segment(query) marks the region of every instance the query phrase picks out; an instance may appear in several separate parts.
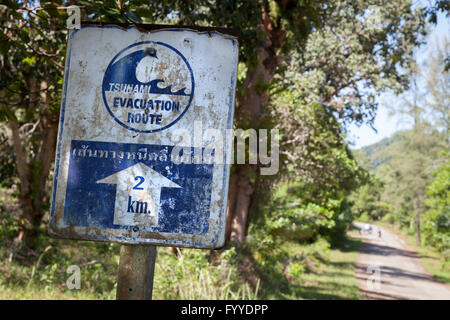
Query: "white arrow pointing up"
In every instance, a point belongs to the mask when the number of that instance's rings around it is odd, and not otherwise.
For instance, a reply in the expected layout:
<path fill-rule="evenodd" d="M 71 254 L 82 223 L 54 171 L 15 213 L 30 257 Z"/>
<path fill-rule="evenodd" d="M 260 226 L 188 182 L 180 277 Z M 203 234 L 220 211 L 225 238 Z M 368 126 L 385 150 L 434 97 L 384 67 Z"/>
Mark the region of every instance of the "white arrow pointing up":
<path fill-rule="evenodd" d="M 114 214 L 114 219 L 113 223 L 116 225 L 139 226 L 153 226 L 158 224 L 158 220 L 160 203 L 161 188 L 165 187 L 172 188 L 182 188 L 178 185 L 154 170 L 142 163 L 138 163 L 107 177 L 97 181 L 96 183 L 117 184 Z"/>

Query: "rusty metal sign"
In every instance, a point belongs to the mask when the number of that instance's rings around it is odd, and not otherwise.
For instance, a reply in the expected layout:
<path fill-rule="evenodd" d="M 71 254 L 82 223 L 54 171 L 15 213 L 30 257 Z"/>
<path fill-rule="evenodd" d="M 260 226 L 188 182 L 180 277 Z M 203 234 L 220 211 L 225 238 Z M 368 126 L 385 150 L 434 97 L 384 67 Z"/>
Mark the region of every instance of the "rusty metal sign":
<path fill-rule="evenodd" d="M 228 185 L 230 165 L 223 161 L 217 161 L 219 154 L 224 160 L 230 156 L 232 146 L 223 139 L 227 131 L 232 129 L 238 58 L 238 42 L 235 36 L 214 29 L 194 30 L 189 28 L 161 27 L 144 30 L 135 26 L 111 25 L 83 25 L 80 29 L 71 31 L 69 35 L 58 138 L 49 232 L 54 237 L 130 243 L 203 248 L 223 247 L 224 239 Z M 214 139 L 206 132 L 216 132 Z"/>

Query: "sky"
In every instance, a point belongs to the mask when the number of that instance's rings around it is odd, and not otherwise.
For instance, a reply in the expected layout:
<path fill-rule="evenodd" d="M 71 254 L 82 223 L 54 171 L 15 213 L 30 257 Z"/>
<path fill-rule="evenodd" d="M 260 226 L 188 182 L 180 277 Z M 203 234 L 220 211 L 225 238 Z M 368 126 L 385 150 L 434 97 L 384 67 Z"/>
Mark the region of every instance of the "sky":
<path fill-rule="evenodd" d="M 378 131 L 376 132 L 368 125 L 363 125 L 359 127 L 353 124 L 348 127 L 349 131 L 346 140 L 348 142 L 351 149 L 359 149 L 365 146 L 370 145 L 393 135 L 397 131 L 411 128 L 412 123 L 406 119 L 398 115 L 392 114 L 392 106 L 401 102 L 401 99 L 391 93 L 383 93 L 376 99 L 379 104 L 377 114 L 374 123 L 374 128 Z M 450 18 L 445 17 L 445 14 L 441 13 L 438 16 L 437 25 L 430 30 L 432 30 L 427 37 L 427 42 L 425 46 L 421 47 L 417 54 L 417 59 L 420 60 L 426 59 L 426 56 L 433 44 L 434 39 L 441 38 L 445 35 L 450 35 Z"/>

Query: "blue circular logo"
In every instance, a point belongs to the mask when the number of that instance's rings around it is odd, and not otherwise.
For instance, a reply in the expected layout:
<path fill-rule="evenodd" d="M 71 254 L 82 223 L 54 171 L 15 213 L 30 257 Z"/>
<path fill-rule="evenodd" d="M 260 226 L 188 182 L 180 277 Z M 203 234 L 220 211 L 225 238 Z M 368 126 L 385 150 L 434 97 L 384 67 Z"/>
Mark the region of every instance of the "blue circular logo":
<path fill-rule="evenodd" d="M 161 42 L 147 41 L 131 45 L 120 51 L 112 60 L 107 67 L 103 80 L 102 89 L 103 99 L 107 110 L 117 123 L 130 130 L 145 133 L 149 133 L 163 130 L 175 124 L 186 112 L 191 104 L 194 92 L 194 78 L 192 70 L 187 60 L 178 50 L 167 44 Z"/>

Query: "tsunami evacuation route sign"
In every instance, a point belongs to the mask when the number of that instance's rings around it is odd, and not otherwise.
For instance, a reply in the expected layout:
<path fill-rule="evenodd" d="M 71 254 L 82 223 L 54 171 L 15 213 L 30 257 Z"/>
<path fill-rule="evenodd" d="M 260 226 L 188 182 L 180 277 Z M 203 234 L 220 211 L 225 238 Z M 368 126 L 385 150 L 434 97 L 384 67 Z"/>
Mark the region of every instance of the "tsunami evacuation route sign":
<path fill-rule="evenodd" d="M 115 121 L 129 130 L 148 133 L 166 129 L 178 121 L 187 111 L 191 104 L 194 92 L 194 78 L 192 70 L 186 58 L 175 48 L 165 43 L 148 41 L 149 42 L 140 42 L 129 46 L 117 54 L 107 68 L 102 85 L 103 100 L 108 111 Z"/>
<path fill-rule="evenodd" d="M 213 105 L 214 99 L 231 102 L 224 108 L 208 110 L 205 118 L 223 119 L 223 129 L 231 127 L 234 104 L 234 91 L 237 69 L 237 42 L 230 37 L 225 40 L 219 33 L 214 37 L 187 30 L 164 30 L 152 35 L 152 40 L 142 41 L 142 36 L 137 30 L 88 26 L 70 34 L 56 160 L 55 174 L 49 233 L 54 237 L 205 248 L 222 247 L 224 238 L 224 223 L 229 166 L 191 161 L 175 163 L 171 157 L 174 146 L 169 137 L 171 128 L 185 118 L 184 125 L 190 125 L 197 116 L 191 113 L 195 90 L 199 87 L 203 89 L 226 84 L 233 95 L 228 97 L 224 93 L 204 95 L 212 98 L 206 102 L 197 97 L 197 102 Z M 213 80 L 205 83 L 195 70 L 200 67 L 192 52 L 182 45 L 188 39 L 194 45 L 214 48 L 216 41 L 221 44 L 216 50 L 229 53 L 216 59 L 222 68 L 228 63 L 229 67 L 220 70 L 212 59 L 209 65 L 203 61 L 202 66 L 217 71 Z M 205 147 L 186 147 L 192 155 L 205 152 Z"/>

